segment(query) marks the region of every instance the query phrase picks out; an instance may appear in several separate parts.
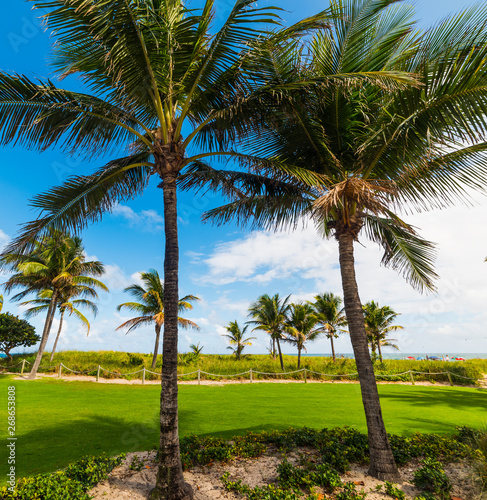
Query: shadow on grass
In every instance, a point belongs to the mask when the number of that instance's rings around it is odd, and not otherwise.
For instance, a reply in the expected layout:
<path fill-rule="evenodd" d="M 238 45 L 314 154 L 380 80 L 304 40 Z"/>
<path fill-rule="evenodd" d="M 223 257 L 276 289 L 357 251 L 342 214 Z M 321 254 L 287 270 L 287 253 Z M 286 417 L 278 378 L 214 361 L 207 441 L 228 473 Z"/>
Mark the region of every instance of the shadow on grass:
<path fill-rule="evenodd" d="M 158 445 L 158 419 L 152 418 L 137 422 L 128 422 L 119 418 L 95 415 L 91 417 L 52 424 L 46 423 L 31 431 L 24 434 L 19 434 L 16 443 L 16 472 L 18 477 L 53 471 L 62 468 L 86 455 L 114 455 L 124 452 L 140 450 L 148 450 Z M 7 459 L 0 462 L 0 477 L 5 479 Z"/>
<path fill-rule="evenodd" d="M 468 390 L 453 387 L 442 389 L 440 388 L 433 390 L 429 387 L 427 388 L 418 388 L 412 389 L 406 393 L 405 392 L 397 393 L 381 391 L 380 398 L 383 400 L 400 401 L 414 407 L 431 407 L 436 406 L 440 407 L 445 406 L 458 410 L 487 410 L 487 391 L 484 389 L 476 389 Z"/>

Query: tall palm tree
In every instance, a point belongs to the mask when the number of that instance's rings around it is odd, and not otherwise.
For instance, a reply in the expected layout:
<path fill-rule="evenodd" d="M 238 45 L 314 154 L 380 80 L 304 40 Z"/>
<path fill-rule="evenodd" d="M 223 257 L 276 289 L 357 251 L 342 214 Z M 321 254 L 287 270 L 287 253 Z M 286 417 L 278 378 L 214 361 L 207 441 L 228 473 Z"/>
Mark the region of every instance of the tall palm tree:
<path fill-rule="evenodd" d="M 355 273 L 354 244 L 361 237 L 368 237 L 384 248 L 383 263 L 402 273 L 409 282 L 421 291 L 434 289 L 434 245 L 419 236 L 416 230 L 402 218 L 405 212 L 450 206 L 458 199 L 467 200 L 470 190 L 484 190 L 487 182 L 487 75 L 485 62 L 487 54 L 487 6 L 476 6 L 446 19 L 424 32 L 414 27 L 412 7 L 393 0 L 331 0 L 331 10 L 334 16 L 330 30 L 323 30 L 293 50 L 274 52 L 270 68 L 264 57 L 260 60 L 261 72 L 272 80 L 279 79 L 286 85 L 308 73 L 323 78 L 329 75 L 384 71 L 405 73 L 417 79 L 417 83 L 404 86 L 400 91 L 387 85 L 352 83 L 309 87 L 306 92 L 294 90 L 267 105 L 268 114 L 255 121 L 253 131 L 241 137 L 241 147 L 258 157 L 265 155 L 269 162 L 287 166 L 280 175 L 240 175 L 230 203 L 205 215 L 220 224 L 235 218 L 242 225 L 252 220 L 254 227 L 271 228 L 297 225 L 304 217 L 313 218 L 323 236 L 337 239 L 346 316 L 359 376 L 369 436 L 371 476 L 393 480 L 398 474 L 383 421 L 378 391 L 368 348 L 364 319 Z M 195 169 L 191 183 L 203 186 L 228 185 L 230 177 L 221 172 L 206 173 L 205 169 Z M 309 181 L 305 181 L 302 169 L 309 171 Z M 295 168 L 299 177 L 292 174 Z"/>
<path fill-rule="evenodd" d="M 372 356 L 376 357 L 375 349 L 377 349 L 380 361 L 382 363 L 382 355 L 381 346 L 389 346 L 398 349 L 397 345 L 393 344 L 394 340 L 388 338 L 388 333 L 392 331 L 403 329 L 403 327 L 398 325 L 391 325 L 395 321 L 398 315 L 393 309 L 388 306 L 380 306 L 376 301 L 370 301 L 363 305 L 366 332 L 368 337 L 368 340 L 372 348 Z"/>
<path fill-rule="evenodd" d="M 256 8 L 252 0 L 237 0 L 228 17 L 216 34 L 211 32 L 214 15 L 214 0 L 206 0 L 201 11 L 187 8 L 182 0 L 153 0 L 149 2 L 110 0 L 91 2 L 84 0 L 34 0 L 35 7 L 43 9 L 45 25 L 56 34 L 54 69 L 57 77 L 78 73 L 92 95 L 57 88 L 51 81 L 37 82 L 25 76 L 0 74 L 0 144 L 17 143 L 42 150 L 57 144 L 69 152 L 84 153 L 90 161 L 104 153 L 125 150 L 126 156 L 111 161 L 90 176 L 76 176 L 34 200 L 33 205 L 44 213 L 41 218 L 26 225 L 23 233 L 9 247 L 26 249 L 32 237 L 51 227 L 77 230 L 96 220 L 120 201 L 134 198 L 146 188 L 153 174 L 159 179 L 164 203 L 165 243 L 164 279 L 166 296 L 161 385 L 161 438 L 157 484 L 152 498 L 182 499 L 192 497 L 191 487 L 183 481 L 179 449 L 177 403 L 178 277 L 177 179 L 183 169 L 208 157 L 239 156 L 227 145 L 238 130 L 243 130 L 253 111 L 248 91 L 260 85 L 261 77 L 250 80 L 245 73 L 245 63 L 253 49 L 252 42 L 265 43 L 266 26 L 279 23 L 275 8 Z M 324 15 L 317 15 L 271 36 L 298 35 L 323 24 Z M 195 147 L 203 148 L 203 152 L 195 152 Z M 237 121 L 239 115 L 247 118 Z"/>
<path fill-rule="evenodd" d="M 35 378 L 47 343 L 56 309 L 63 299 L 65 293 L 77 286 L 88 287 L 101 283 L 93 277 L 100 277 L 104 272 L 104 265 L 98 261 L 87 261 L 81 239 L 59 231 L 52 228 L 44 238 L 33 241 L 33 248 L 30 253 L 2 253 L 2 263 L 16 271 L 3 286 L 8 291 L 17 288 L 25 289 L 11 298 L 15 301 L 21 300 L 32 293 L 39 293 L 47 290 L 51 292 L 48 301 L 47 314 L 40 345 L 32 369 L 28 376 L 29 380 Z"/>
<path fill-rule="evenodd" d="M 277 346 L 279 355 L 281 370 L 284 371 L 284 367 L 280 341 L 282 340 L 285 323 L 287 319 L 287 315 L 290 309 L 289 296 L 281 300 L 278 293 L 271 297 L 266 294 L 258 298 L 255 302 L 250 305 L 249 310 L 249 316 L 253 319 L 247 322 L 252 325 L 256 325 L 252 330 L 262 330 L 266 332 L 270 335 L 273 348 L 274 358 L 275 360 L 275 353 L 274 342 Z"/>
<path fill-rule="evenodd" d="M 81 307 L 89 309 L 95 318 L 98 312 L 98 307 L 90 300 L 87 297 L 98 299 L 97 288 L 107 292 L 109 291 L 105 284 L 95 278 L 89 277 L 85 277 L 83 284 L 72 283 L 71 285 L 64 287 L 60 294 L 57 307 L 60 314 L 58 330 L 51 352 L 50 361 L 52 362 L 62 330 L 66 311 L 71 316 L 73 315 L 84 324 L 87 329 L 87 335 L 89 335 L 90 328 L 90 324 L 88 320 L 78 308 Z M 38 293 L 37 298 L 21 303 L 21 305 L 25 305 L 34 306 L 25 311 L 25 316 L 29 318 L 43 312 L 48 310 L 52 296 L 52 290 L 45 290 Z"/>
<path fill-rule="evenodd" d="M 166 294 L 164 285 L 160 278 L 159 273 L 154 269 L 150 269 L 149 271 L 140 273 L 140 278 L 144 286 L 137 284 L 132 285 L 123 290 L 139 301 L 137 302 L 128 302 L 118 305 L 117 311 L 126 308 L 141 315 L 124 322 L 116 330 L 128 328 L 127 333 L 128 333 L 142 326 L 154 323 L 155 327 L 156 337 L 152 363 L 152 369 L 156 366 L 161 330 L 166 318 L 165 307 Z M 186 310 L 191 310 L 193 306 L 191 302 L 201 300 L 197 297 L 192 295 L 187 295 L 179 300 L 178 307 L 179 312 Z M 199 330 L 199 326 L 190 320 L 178 317 L 178 325 L 184 328 L 193 328 Z"/>
<path fill-rule="evenodd" d="M 321 332 L 321 329 L 316 327 L 318 323 L 318 319 L 314 312 L 313 308 L 310 304 L 304 303 L 306 304 L 290 304 L 290 308 L 289 315 L 284 328 L 286 335 L 285 340 L 295 345 L 298 351 L 298 369 L 300 369 L 301 357 L 302 350 L 306 350 L 306 343 L 317 339 Z"/>
<path fill-rule="evenodd" d="M 255 337 L 244 338 L 247 329 L 249 325 L 247 325 L 242 329 L 238 324 L 237 320 L 234 321 L 229 323 L 229 324 L 226 328 L 228 334 L 224 334 L 223 336 L 229 339 L 230 346 L 226 347 L 229 349 L 235 354 L 237 360 L 240 360 L 242 352 L 246 346 L 250 346 L 252 345 L 250 341 L 256 339 Z"/>
<path fill-rule="evenodd" d="M 330 292 L 324 292 L 326 293 L 315 295 L 315 302 L 309 304 L 314 308 L 314 313 L 321 327 L 321 331 L 325 333 L 326 337 L 330 339 L 333 362 L 336 362 L 334 343 L 334 339 L 339 337 L 339 333 L 347 331 L 339 327 L 346 326 L 347 322 L 344 310 L 341 306 L 343 301 L 340 297 Z"/>

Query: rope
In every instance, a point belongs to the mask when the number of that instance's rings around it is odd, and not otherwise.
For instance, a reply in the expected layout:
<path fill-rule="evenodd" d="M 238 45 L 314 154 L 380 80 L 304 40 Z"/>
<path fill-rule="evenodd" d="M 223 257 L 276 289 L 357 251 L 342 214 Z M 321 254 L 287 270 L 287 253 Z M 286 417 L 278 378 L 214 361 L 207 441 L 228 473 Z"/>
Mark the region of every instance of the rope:
<path fill-rule="evenodd" d="M 214 374 L 202 371 L 199 373 L 211 376 L 220 377 L 233 377 L 245 375 L 250 373 L 250 371 L 248 371 L 236 374 Z M 253 372 L 251 373 L 259 373 L 257 372 L 251 371 Z M 198 372 L 194 372 L 192 373 L 196 373 Z"/>
<path fill-rule="evenodd" d="M 86 374 L 91 372 L 89 371 L 79 371 L 73 370 L 67 367 L 63 364 L 61 362 L 62 367 L 74 373 L 81 374 Z M 91 371 L 93 371 L 92 369 Z"/>
<path fill-rule="evenodd" d="M 192 375 L 196 373 L 198 373 L 198 371 L 194 371 L 194 372 L 179 374 L 176 376 L 180 377 Z M 202 371 L 201 373 L 203 373 Z"/>
<path fill-rule="evenodd" d="M 342 374 L 327 374 L 319 372 L 308 370 L 310 369 L 306 369 L 307 372 L 310 373 L 327 377 L 337 377 L 354 376 L 358 375 L 358 373 Z"/>
<path fill-rule="evenodd" d="M 378 373 L 374 375 L 377 377 L 394 377 L 404 375 L 410 374 L 409 373 L 408 371 L 406 372 L 395 374 L 380 374 Z"/>
<path fill-rule="evenodd" d="M 122 376 L 134 375 L 135 374 L 143 372 L 143 370 L 136 371 L 134 372 L 126 373 L 112 372 L 100 366 L 100 369 L 103 370 L 108 373 L 111 374 Z M 148 372 L 146 369 L 146 373 Z M 152 373 L 151 371 L 150 373 Z"/>
<path fill-rule="evenodd" d="M 285 375 L 299 373 L 305 370 L 304 368 L 299 370 L 288 372 L 276 372 L 272 373 L 260 372 L 252 370 L 253 375 L 254 374 L 269 375 Z"/>

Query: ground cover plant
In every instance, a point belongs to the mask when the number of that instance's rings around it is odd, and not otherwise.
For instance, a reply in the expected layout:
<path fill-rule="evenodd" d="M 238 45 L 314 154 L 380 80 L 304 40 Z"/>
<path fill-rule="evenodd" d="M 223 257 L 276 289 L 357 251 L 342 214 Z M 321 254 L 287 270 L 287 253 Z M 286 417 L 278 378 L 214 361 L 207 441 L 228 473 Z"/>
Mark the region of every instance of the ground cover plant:
<path fill-rule="evenodd" d="M 369 463 L 367 435 L 352 428 L 342 427 L 318 429 L 302 427 L 246 433 L 225 441 L 222 437 L 189 435 L 181 439 L 180 445 L 183 468 L 188 470 L 198 466 L 211 466 L 218 462 L 225 464 L 236 459 L 257 458 L 269 451 L 277 450 L 282 459 L 276 469 L 278 482 L 264 486 L 251 487 L 226 472 L 219 478 L 226 490 L 240 493 L 250 500 L 317 500 L 326 494 L 327 498 L 339 500 L 357 500 L 368 497 L 366 491 L 340 475 L 349 470 L 352 463 L 363 465 Z M 449 500 L 450 482 L 438 462 L 469 461 L 475 454 L 475 447 L 470 439 L 475 430 L 463 427 L 450 436 L 416 434 L 406 437 L 391 435 L 392 450 L 397 463 L 402 465 L 422 459 L 421 466 L 415 473 L 413 483 L 432 499 Z M 87 490 L 106 478 L 107 474 L 122 461 L 123 455 L 112 459 L 105 457 L 86 457 L 70 465 L 66 469 L 48 474 L 41 474 L 33 477 L 20 479 L 16 494 L 9 494 L 5 488 L 0 493 L 5 500 L 21 499 L 30 500 L 35 492 L 39 500 L 88 500 Z M 404 500 L 405 496 L 401 487 L 386 481 L 381 487 L 385 495 L 400 500 Z M 128 466 L 130 471 L 140 471 L 148 465 L 135 454 Z M 350 462 L 335 462 L 328 452 L 333 449 L 335 456 L 346 456 Z M 299 450 L 307 450 L 303 455 Z"/>
<path fill-rule="evenodd" d="M 37 379 L 34 384 L 12 380 L 12 376 L 0 376 L 0 391 L 6 392 L 7 385 L 15 385 L 17 397 L 18 477 L 56 470 L 87 455 L 116 455 L 123 452 L 149 450 L 158 444 L 158 415 L 156 402 L 160 396 L 160 385 L 137 386 Z M 275 384 L 261 383 L 218 386 L 179 386 L 181 435 L 210 436 L 227 439 L 250 431 L 281 430 L 290 426 L 296 428 L 305 426 L 317 429 L 347 425 L 362 432 L 366 430 L 359 389 L 356 384 Z M 442 386 L 434 387 L 399 385 L 383 385 L 379 387 L 385 417 L 391 432 L 405 437 L 413 431 L 451 435 L 459 424 L 478 428 L 484 425 L 487 406 L 484 389 Z M 4 478 L 6 460 L 0 460 L 0 477 Z"/>
<path fill-rule="evenodd" d="M 150 354 L 107 351 L 66 351 L 56 353 L 53 362 L 49 362 L 49 352 L 44 355 L 40 368 L 40 372 L 56 373 L 60 362 L 71 369 L 95 376 L 99 365 L 113 373 L 101 372 L 102 376 L 108 378 L 116 378 L 125 373 L 131 373 L 145 368 L 152 371 L 151 362 L 152 358 Z M 456 385 L 469 384 L 482 378 L 483 373 L 487 373 L 487 360 L 473 359 L 462 362 L 421 361 L 403 360 L 386 360 L 382 363 L 376 363 L 374 368 L 379 380 L 381 375 L 385 375 L 381 380 L 410 382 L 410 375 L 404 372 L 411 370 L 424 373 L 413 374 L 416 381 L 449 382 L 448 375 L 427 375 L 433 373 L 451 371 L 452 380 Z M 199 369 L 205 372 L 220 375 L 231 375 L 251 370 L 267 373 L 276 373 L 276 375 L 253 375 L 254 379 L 281 378 L 302 380 L 304 374 L 278 375 L 281 371 L 279 362 L 266 355 L 249 355 L 237 360 L 231 355 L 216 355 L 200 354 L 197 358 L 190 353 L 180 353 L 178 361 L 178 374 L 191 373 L 191 376 L 179 378 L 183 380 L 195 380 L 198 374 L 192 373 Z M 354 360 L 337 358 L 335 364 L 330 357 L 313 357 L 302 357 L 301 367 L 316 372 L 342 376 L 337 380 L 356 380 L 357 376 L 344 376 L 357 371 Z M 284 355 L 283 360 L 285 372 L 297 370 L 297 356 Z M 18 354 L 13 357 L 12 365 L 18 364 L 24 358 L 33 363 L 35 354 L 28 355 Z M 307 372 L 307 379 L 332 380 L 331 378 Z M 163 356 L 159 356 L 154 371 L 160 373 Z M 213 377 L 203 374 L 201 379 L 220 380 L 222 377 Z M 134 375 L 128 375 L 126 379 L 141 378 L 141 373 Z M 12 372 L 20 372 L 21 365 L 11 367 Z M 147 374 L 146 379 L 157 379 L 156 375 Z M 235 379 L 249 379 L 249 374 Z M 9 366 L 4 359 L 0 366 Z M 460 377 L 469 377 L 468 381 Z M 403 375 L 391 376 L 399 373 Z M 64 373 L 69 373 L 66 369 Z"/>

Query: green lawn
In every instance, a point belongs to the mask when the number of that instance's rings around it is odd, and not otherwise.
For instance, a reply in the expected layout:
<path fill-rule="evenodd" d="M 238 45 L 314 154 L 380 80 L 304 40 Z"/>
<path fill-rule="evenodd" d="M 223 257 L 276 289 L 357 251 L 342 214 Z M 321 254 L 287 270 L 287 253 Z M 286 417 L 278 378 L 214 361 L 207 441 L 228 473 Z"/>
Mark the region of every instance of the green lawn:
<path fill-rule="evenodd" d="M 7 386 L 15 384 L 17 395 L 17 477 L 61 468 L 84 455 L 149 449 L 158 443 L 158 411 L 160 391 L 159 386 L 136 386 L 59 381 L 55 380 L 15 381 L 5 376 L 0 376 L 0 390 L 6 402 Z M 260 383 L 219 386 L 180 386 L 180 431 L 182 435 L 193 433 L 200 435 L 211 434 L 228 438 L 249 430 L 280 429 L 290 426 L 306 426 L 318 428 L 349 425 L 365 431 L 365 424 L 359 389 L 357 384 L 272 384 Z M 381 385 L 380 391 L 385 421 L 389 432 L 400 434 L 419 432 L 452 433 L 456 425 L 483 426 L 487 421 L 487 395 L 485 390 L 454 387 L 428 387 L 400 385 Z M 6 460 L 6 447 L 3 447 L 0 463 L 1 479 L 5 478 Z M 7 425 L 6 417 L 3 426 L 5 435 Z"/>

